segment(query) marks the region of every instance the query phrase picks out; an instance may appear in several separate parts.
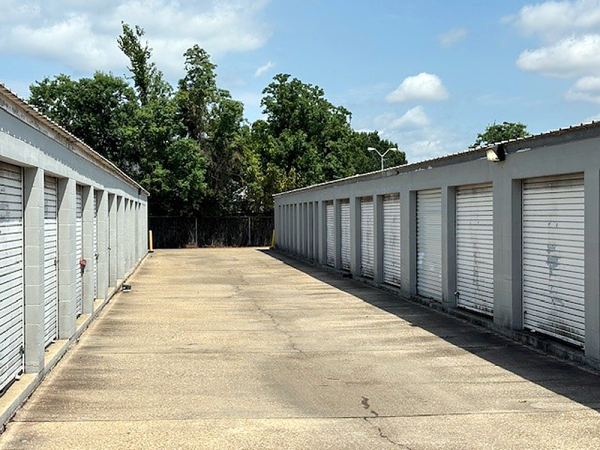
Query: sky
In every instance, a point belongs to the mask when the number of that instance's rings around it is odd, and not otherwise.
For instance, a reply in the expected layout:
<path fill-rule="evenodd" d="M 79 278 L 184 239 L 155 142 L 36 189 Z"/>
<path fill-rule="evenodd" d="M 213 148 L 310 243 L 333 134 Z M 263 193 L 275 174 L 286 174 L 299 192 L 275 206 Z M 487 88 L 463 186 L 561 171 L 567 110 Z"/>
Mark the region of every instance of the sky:
<path fill-rule="evenodd" d="M 144 28 L 155 62 L 173 84 L 183 75 L 183 51 L 197 43 L 208 51 L 217 65 L 218 83 L 245 104 L 245 115 L 250 122 L 262 117 L 261 92 L 276 73 L 286 73 L 324 89 L 327 99 L 352 111 L 352 126 L 358 130 L 378 130 L 382 136 L 397 143 L 410 162 L 466 150 L 486 126 L 497 121 L 524 122 L 532 134 L 600 119 L 600 0 L 543 1 L 489 0 L 387 0 L 369 1 L 345 0 L 45 0 L 0 0 L 0 81 L 26 99 L 30 83 L 64 73 L 76 78 L 91 76 L 96 69 L 126 76 L 128 63 L 115 44 L 123 21 Z"/>

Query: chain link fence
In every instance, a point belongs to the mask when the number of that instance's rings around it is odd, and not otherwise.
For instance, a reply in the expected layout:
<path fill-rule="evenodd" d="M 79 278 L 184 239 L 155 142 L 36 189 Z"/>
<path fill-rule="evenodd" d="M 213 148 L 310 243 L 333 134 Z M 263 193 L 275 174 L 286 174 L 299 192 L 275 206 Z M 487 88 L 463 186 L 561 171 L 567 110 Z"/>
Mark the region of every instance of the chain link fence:
<path fill-rule="evenodd" d="M 262 246 L 270 246 L 274 225 L 274 216 L 236 216 L 214 217 L 184 217 L 162 216 L 149 216 L 149 226 L 153 233 L 154 247 L 159 248 L 227 247 Z"/>

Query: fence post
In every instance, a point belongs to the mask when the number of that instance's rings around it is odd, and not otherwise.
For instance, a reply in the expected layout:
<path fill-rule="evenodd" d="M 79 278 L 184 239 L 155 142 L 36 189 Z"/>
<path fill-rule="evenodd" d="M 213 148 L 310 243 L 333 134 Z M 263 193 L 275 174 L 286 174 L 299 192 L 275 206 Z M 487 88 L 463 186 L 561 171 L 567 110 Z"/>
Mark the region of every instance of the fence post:
<path fill-rule="evenodd" d="M 195 219 L 195 247 L 198 247 L 198 220 L 196 216 Z"/>
<path fill-rule="evenodd" d="M 251 236 L 251 216 L 248 216 L 248 246 L 250 246 L 252 245 Z"/>

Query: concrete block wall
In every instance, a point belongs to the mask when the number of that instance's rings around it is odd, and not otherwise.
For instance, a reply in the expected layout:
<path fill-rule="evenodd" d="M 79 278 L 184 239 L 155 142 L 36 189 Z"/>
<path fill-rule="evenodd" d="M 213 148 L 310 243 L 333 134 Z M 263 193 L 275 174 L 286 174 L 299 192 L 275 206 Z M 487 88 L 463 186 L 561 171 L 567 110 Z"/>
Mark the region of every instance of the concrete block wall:
<path fill-rule="evenodd" d="M 96 302 L 106 300 L 135 269 L 147 252 L 147 211 L 148 193 L 113 165 L 77 139 L 58 127 L 0 85 L 0 162 L 21 168 L 23 183 L 23 264 L 24 268 L 23 373 L 43 373 L 47 348 L 44 337 L 45 299 L 44 253 L 45 241 L 45 215 L 44 178 L 50 175 L 58 180 L 57 212 L 58 234 L 57 282 L 58 286 L 58 341 L 68 341 L 75 336 L 82 321 L 76 314 L 76 281 L 83 270 L 83 318 L 92 317 Z M 81 185 L 83 194 L 83 257 L 87 264 L 82 268 L 76 268 L 76 187 Z M 94 220 L 97 224 L 97 250 L 94 250 Z M 94 213 L 94 197 L 97 201 L 97 220 Z M 9 256 L 1 253 L 5 250 L 0 247 L 0 258 Z M 97 281 L 97 294 L 94 296 L 94 285 Z"/>
<path fill-rule="evenodd" d="M 495 147 L 477 149 L 458 154 L 322 184 L 275 195 L 275 225 L 278 232 L 277 247 L 291 255 L 326 266 L 326 203 L 333 201 L 335 206 L 335 268 L 340 270 L 340 204 L 349 199 L 351 208 L 351 275 L 360 278 L 360 198 L 374 196 L 374 240 L 375 274 L 370 283 L 382 284 L 383 223 L 382 200 L 385 194 L 399 194 L 401 214 L 401 287 L 398 291 L 401 296 L 414 297 L 417 293 L 417 191 L 436 188 L 441 190 L 441 205 L 442 304 L 447 310 L 457 308 L 455 291 L 457 275 L 456 194 L 458 187 L 486 183 L 492 183 L 493 211 L 493 234 L 489 238 L 493 243 L 493 316 L 489 319 L 496 327 L 523 332 L 522 265 L 522 196 L 521 187 L 524 179 L 557 175 L 584 173 L 585 191 L 585 333 L 584 358 L 596 367 L 600 364 L 600 187 L 600 122 L 552 132 L 504 143 L 499 147 L 507 153 L 504 161 L 494 162 L 485 158 L 489 150 L 500 151 Z M 314 233 L 307 233 L 307 248 L 313 248 L 314 252 L 303 251 L 296 243 L 302 233 L 298 231 L 296 210 L 303 204 L 314 205 Z"/>

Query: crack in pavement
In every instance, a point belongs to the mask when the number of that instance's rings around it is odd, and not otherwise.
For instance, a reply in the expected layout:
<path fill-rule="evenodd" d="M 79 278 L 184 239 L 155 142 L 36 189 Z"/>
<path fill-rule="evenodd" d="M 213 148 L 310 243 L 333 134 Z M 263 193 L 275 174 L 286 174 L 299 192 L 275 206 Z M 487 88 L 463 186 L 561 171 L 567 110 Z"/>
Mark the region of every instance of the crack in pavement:
<path fill-rule="evenodd" d="M 366 417 L 362 419 L 371 427 L 377 430 L 379 434 L 380 437 L 395 446 L 406 450 L 412 450 L 411 448 L 406 445 L 397 442 L 392 439 L 383 432 L 382 428 L 370 422 L 370 418 Z"/>

